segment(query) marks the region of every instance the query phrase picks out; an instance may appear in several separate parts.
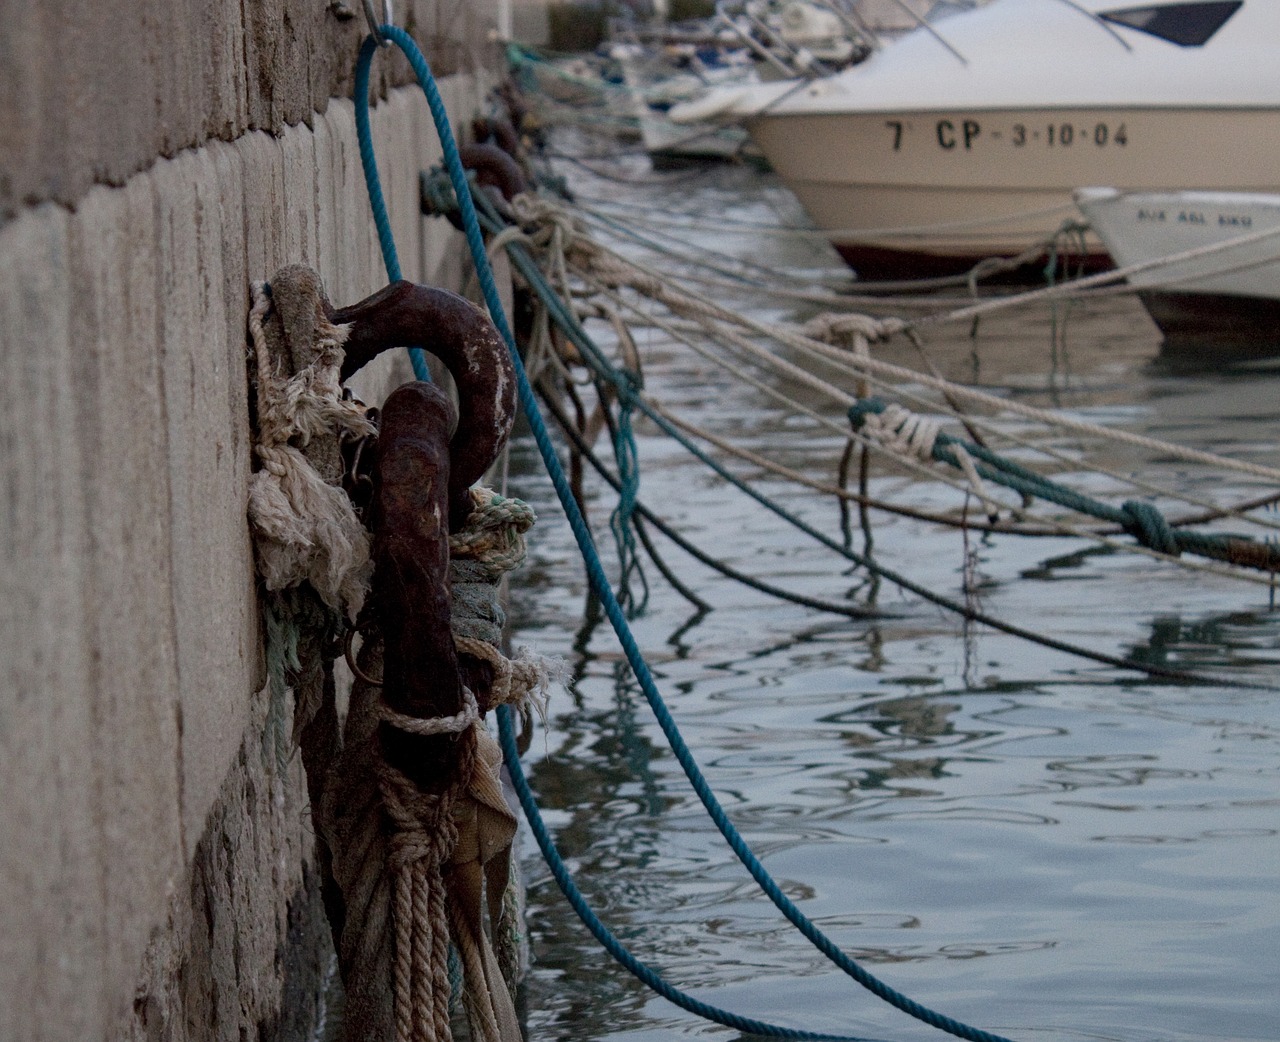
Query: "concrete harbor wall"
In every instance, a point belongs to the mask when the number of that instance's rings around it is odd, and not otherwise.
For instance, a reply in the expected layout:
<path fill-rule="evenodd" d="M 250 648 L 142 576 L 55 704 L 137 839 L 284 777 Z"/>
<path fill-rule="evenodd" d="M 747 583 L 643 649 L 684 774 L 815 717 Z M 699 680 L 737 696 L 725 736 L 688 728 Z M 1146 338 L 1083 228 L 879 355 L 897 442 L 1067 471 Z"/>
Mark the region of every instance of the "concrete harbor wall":
<path fill-rule="evenodd" d="M 322 0 L 225 5 L 167 1 L 0 3 L 0 350 L 0 1042 L 109 1039 L 288 1040 L 312 1036 L 330 963 L 300 763 L 279 758 L 269 707 L 246 509 L 251 453 L 245 357 L 249 284 L 292 262 L 318 269 L 335 304 L 351 303 L 386 283 L 359 164 L 349 86 L 364 20 Z M 419 219 L 417 174 L 440 156 L 428 110 L 402 59 L 379 55 L 373 127 L 405 276 L 457 288 L 463 268 L 461 240 L 445 222 Z M 473 114 L 497 68 L 491 37 L 497 3 L 419 1 L 396 12 L 424 46 L 456 120 Z M 407 375 L 403 363 L 387 358 L 356 389 L 371 403 Z"/>

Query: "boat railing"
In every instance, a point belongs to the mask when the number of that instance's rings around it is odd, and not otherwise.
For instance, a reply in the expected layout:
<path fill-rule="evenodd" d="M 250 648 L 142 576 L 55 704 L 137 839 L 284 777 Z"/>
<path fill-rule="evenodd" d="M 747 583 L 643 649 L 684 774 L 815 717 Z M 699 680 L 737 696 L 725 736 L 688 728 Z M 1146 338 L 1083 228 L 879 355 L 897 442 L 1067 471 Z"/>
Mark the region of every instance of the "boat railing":
<path fill-rule="evenodd" d="M 875 35 L 864 28 L 841 3 L 825 0 L 719 0 L 715 9 L 715 21 L 726 28 L 759 60 L 786 79 L 800 78 L 807 79 L 828 75 L 867 56 L 875 48 L 869 40 Z M 835 19 L 831 34 L 799 38 L 790 33 L 796 27 L 787 25 L 787 16 L 797 8 L 823 12 Z"/>
<path fill-rule="evenodd" d="M 890 0 L 894 5 L 907 14 L 917 27 L 925 31 L 937 41 L 966 67 L 970 64 L 963 54 L 945 38 L 929 20 L 915 10 L 903 0 Z"/>
<path fill-rule="evenodd" d="M 1087 18 L 1113 38 L 1127 51 L 1132 52 L 1132 45 L 1114 28 L 1105 20 L 1095 13 L 1074 0 L 1058 0 L 1062 3 Z"/>
<path fill-rule="evenodd" d="M 716 19 L 734 33 L 753 54 L 772 67 L 784 78 L 812 76 L 815 71 L 792 46 L 780 37 L 772 27 L 753 10 L 753 5 L 749 3 L 727 3 L 723 0 L 716 5 Z M 746 19 L 750 29 L 743 25 L 741 19 Z"/>

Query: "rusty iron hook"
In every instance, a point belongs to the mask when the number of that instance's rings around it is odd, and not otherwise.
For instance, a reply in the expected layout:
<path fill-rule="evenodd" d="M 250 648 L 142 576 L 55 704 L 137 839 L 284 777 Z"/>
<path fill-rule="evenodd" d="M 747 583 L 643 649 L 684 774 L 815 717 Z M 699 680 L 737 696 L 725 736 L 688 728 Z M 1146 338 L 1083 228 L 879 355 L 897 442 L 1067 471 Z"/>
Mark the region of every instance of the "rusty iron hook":
<path fill-rule="evenodd" d="M 466 299 L 448 291 L 399 280 L 355 305 L 335 310 L 326 305 L 327 317 L 335 324 L 352 324 L 340 377 L 346 380 L 385 349 L 420 344 L 441 360 L 456 384 L 459 402 L 457 429 L 449 443 L 448 530 L 458 532 L 472 509 L 468 488 L 480 479 L 497 457 L 510 434 L 516 410 L 516 386 L 514 369 L 506 347 L 484 311 Z"/>

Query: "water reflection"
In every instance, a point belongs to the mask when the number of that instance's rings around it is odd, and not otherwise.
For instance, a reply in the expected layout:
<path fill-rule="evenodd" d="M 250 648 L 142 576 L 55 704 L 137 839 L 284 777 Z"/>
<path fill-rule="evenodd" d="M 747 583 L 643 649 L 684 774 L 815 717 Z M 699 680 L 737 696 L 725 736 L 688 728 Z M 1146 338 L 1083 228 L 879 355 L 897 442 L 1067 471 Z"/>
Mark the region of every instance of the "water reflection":
<path fill-rule="evenodd" d="M 745 590 L 666 549 L 674 567 L 716 609 L 697 612 L 652 574 L 650 605 L 635 627 L 674 715 L 727 811 L 786 890 L 847 951 L 883 968 L 890 982 L 955 1017 L 1043 1042 L 1273 1042 L 1280 1015 L 1275 939 L 1280 933 L 1280 702 L 1271 691 L 1137 679 L 958 621 L 886 585 L 872 598 L 885 618 L 837 621 Z M 538 509 L 528 564 L 512 585 L 515 638 L 570 659 L 574 682 L 529 750 L 531 777 L 580 884 L 611 927 L 673 980 L 747 1016 L 904 1041 L 934 1037 L 844 982 L 774 913 L 706 820 L 586 593 L 576 552 L 526 445 L 516 445 L 512 490 Z M 941 591 L 976 596 L 991 613 L 1155 665 L 1196 668 L 1270 685 L 1280 658 L 1280 614 L 1268 610 L 1268 593 L 1071 541 L 971 540 L 911 520 L 875 518 L 875 554 Z M 1190 444 L 1275 463 L 1280 367 L 1175 366 L 1137 304 L 1116 300 L 983 322 L 981 329 L 930 337 L 928 356 L 944 375 L 1012 388 L 1010 394 Z M 605 959 L 565 907 L 544 868 L 527 857 L 535 966 L 530 998 L 530 1037 L 640 1042 L 684 1036 L 727 1037 L 656 999 Z M 707 481 L 704 474 L 642 430 L 642 495 L 737 568 L 817 596 L 868 598 L 863 578 Z M 829 439 L 801 439 L 760 395 L 681 364 L 672 374 L 650 364 L 645 386 L 674 407 L 694 407 L 753 446 L 785 454 L 789 465 L 830 476 L 839 458 Z M 1229 500 L 1259 494 L 1255 482 L 1120 451 L 1108 463 Z M 753 197 L 735 173 L 675 201 L 691 213 L 716 212 L 726 196 L 746 214 L 788 204 L 769 186 Z M 810 513 L 838 536 L 839 512 L 827 502 Z M 896 492 L 928 503 L 931 490 L 891 478 Z M 587 489 L 598 518 L 613 504 L 606 489 Z M 637 189 L 638 205 L 671 208 L 671 200 Z M 911 363 L 912 347 L 889 344 L 883 356 Z"/>
<path fill-rule="evenodd" d="M 1151 623 L 1151 631 L 1148 640 L 1130 646 L 1128 655 L 1135 660 L 1157 665 L 1228 671 L 1234 668 L 1252 670 L 1260 666 L 1280 665 L 1280 612 L 1227 612 L 1189 619 L 1177 614 L 1157 616 Z"/>

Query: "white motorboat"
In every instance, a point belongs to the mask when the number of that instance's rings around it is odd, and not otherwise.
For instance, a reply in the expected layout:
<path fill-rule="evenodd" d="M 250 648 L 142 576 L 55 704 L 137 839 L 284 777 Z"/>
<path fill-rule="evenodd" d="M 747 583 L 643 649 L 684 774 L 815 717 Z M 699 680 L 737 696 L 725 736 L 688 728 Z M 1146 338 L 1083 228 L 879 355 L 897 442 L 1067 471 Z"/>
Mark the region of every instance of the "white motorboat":
<path fill-rule="evenodd" d="M 740 126 L 715 124 L 683 125 L 672 123 L 665 113 L 674 105 L 694 99 L 716 84 L 742 84 L 756 81 L 753 59 L 745 49 L 698 48 L 691 44 L 669 44 L 660 48 L 633 43 L 618 43 L 609 48 L 609 57 L 619 65 L 643 146 L 656 163 L 666 159 L 728 159 L 759 154 Z"/>
<path fill-rule="evenodd" d="M 1112 188 L 1083 188 L 1074 193 L 1076 203 L 1119 266 L 1136 269 L 1126 277 L 1169 342 L 1177 347 L 1207 344 L 1271 353 L 1280 348 L 1280 194 L 1185 191 L 1179 192 L 1122 192 Z"/>
<path fill-rule="evenodd" d="M 1269 0 L 1220 0 L 1124 5 L 1111 0 L 998 0 L 921 27 L 851 68 L 823 79 L 733 89 L 721 95 L 721 115 L 742 120 L 770 163 L 861 276 L 872 279 L 948 274 L 965 270 L 983 257 L 1017 255 L 1050 235 L 1074 212 L 1071 191 L 1080 185 L 1109 184 L 1128 189 L 1187 189 L 1280 192 L 1280 5 Z M 1100 266 L 1108 261 L 1102 245 L 1092 238 L 1085 247 L 1089 261 Z M 704 99 L 697 114 L 705 119 L 709 106 Z"/>

